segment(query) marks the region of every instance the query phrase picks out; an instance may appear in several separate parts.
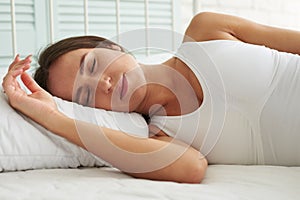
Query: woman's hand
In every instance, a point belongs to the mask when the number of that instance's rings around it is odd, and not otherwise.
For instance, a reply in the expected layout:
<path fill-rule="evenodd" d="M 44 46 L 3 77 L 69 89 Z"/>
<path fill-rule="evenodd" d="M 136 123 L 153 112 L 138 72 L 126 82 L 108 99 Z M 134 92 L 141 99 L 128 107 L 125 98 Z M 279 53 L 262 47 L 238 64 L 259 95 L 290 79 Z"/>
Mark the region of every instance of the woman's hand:
<path fill-rule="evenodd" d="M 31 54 L 21 61 L 18 54 L 15 59 L 11 64 L 6 75 L 3 79 L 2 85 L 11 106 L 29 117 L 41 125 L 46 126 L 48 121 L 53 114 L 60 113 L 57 109 L 56 104 L 51 95 L 40 87 L 33 79 L 33 78 L 24 71 L 28 70 L 30 68 L 31 58 Z M 31 91 L 31 94 L 27 94 L 21 87 L 17 80 L 17 76 L 20 76 L 22 81 L 27 88 Z"/>

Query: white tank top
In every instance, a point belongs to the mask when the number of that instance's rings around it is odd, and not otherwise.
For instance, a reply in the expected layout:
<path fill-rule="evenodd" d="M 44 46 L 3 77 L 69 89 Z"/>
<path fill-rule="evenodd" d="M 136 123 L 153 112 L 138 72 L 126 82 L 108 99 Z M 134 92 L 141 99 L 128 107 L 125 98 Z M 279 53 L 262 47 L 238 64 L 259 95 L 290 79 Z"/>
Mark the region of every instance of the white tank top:
<path fill-rule="evenodd" d="M 158 127 L 170 136 L 181 140 L 191 145 L 205 155 L 209 163 L 214 164 L 265 164 L 295 166 L 300 164 L 300 56 L 273 50 L 263 46 L 254 45 L 236 41 L 221 40 L 202 42 L 191 42 L 183 43 L 175 56 L 186 63 L 194 73 L 202 86 L 204 98 L 202 105 L 194 112 L 180 116 L 153 116 L 150 123 Z"/>

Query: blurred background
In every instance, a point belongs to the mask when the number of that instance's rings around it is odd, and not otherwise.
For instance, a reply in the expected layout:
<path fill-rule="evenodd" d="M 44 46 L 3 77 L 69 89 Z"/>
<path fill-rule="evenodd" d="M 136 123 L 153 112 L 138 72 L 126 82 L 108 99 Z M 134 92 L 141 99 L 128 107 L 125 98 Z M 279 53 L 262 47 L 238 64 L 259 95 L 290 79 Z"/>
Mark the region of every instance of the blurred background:
<path fill-rule="evenodd" d="M 204 11 L 210 11 L 231 14 L 250 19 L 260 23 L 300 30 L 300 0 L 71 0 L 0 0 L 0 68 L 6 68 L 17 52 L 24 56 L 31 53 L 36 56 L 47 44 L 52 43 L 63 38 L 76 35 L 98 35 L 118 40 L 118 35 L 124 32 L 145 27 L 153 27 L 173 30 L 179 33 L 183 34 L 191 19 L 196 13 Z"/>
<path fill-rule="evenodd" d="M 253 20 L 260 23 L 267 24 L 274 26 L 284 27 L 293 29 L 300 30 L 300 0 L 182 0 L 182 4 L 181 9 L 182 14 L 183 27 L 186 27 L 191 17 L 190 11 L 194 9 L 196 12 L 207 11 L 219 12 L 231 14 L 239 16 Z"/>

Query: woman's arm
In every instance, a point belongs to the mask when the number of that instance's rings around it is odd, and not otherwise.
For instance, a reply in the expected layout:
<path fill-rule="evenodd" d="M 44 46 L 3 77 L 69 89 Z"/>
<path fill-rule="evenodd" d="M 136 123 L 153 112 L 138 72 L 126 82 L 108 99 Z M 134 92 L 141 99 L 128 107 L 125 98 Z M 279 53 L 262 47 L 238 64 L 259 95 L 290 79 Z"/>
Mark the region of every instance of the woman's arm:
<path fill-rule="evenodd" d="M 29 68 L 30 58 L 21 60 L 17 57 L 11 65 L 8 72 L 3 81 L 3 87 L 8 97 L 10 103 L 13 107 L 54 133 L 61 136 L 93 153 L 119 169 L 135 177 L 152 179 L 157 180 L 164 180 L 191 183 L 199 183 L 203 179 L 207 165 L 206 159 L 196 150 L 185 144 L 167 137 L 144 138 L 134 137 L 122 132 L 75 120 L 67 117 L 58 111 L 51 95 L 38 86 L 36 82 L 24 71 Z M 33 94 L 26 94 L 19 85 L 15 78 L 20 75 L 25 85 Z"/>
<path fill-rule="evenodd" d="M 207 161 L 200 153 L 200 152 L 185 144 L 174 140 L 172 138 L 163 136 L 150 138 L 143 138 L 135 137 L 119 131 L 71 119 L 59 113 L 56 117 L 51 117 L 47 124 L 42 124 L 47 128 L 53 132 L 84 148 L 98 156 L 114 166 L 115 167 L 137 178 L 144 178 L 156 180 L 163 180 L 190 183 L 200 183 L 204 176 L 207 166 Z"/>
<path fill-rule="evenodd" d="M 185 33 L 186 37 L 185 37 L 184 41 L 194 40 L 199 41 L 215 40 L 219 39 L 232 40 L 239 40 L 248 43 L 267 46 L 267 47 L 281 51 L 293 53 L 300 54 L 300 32 L 286 29 L 273 27 L 256 23 L 239 17 L 224 14 L 204 12 L 195 16 L 192 20 Z"/>

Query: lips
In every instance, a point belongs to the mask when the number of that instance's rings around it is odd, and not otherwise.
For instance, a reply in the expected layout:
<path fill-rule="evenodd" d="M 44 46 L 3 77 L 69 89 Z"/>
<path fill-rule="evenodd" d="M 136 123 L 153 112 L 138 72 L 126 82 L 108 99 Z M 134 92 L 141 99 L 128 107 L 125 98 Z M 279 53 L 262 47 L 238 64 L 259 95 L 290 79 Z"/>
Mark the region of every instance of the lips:
<path fill-rule="evenodd" d="M 126 94 L 128 89 L 128 84 L 125 74 L 123 74 L 122 79 L 121 87 L 120 96 L 121 101 Z"/>

